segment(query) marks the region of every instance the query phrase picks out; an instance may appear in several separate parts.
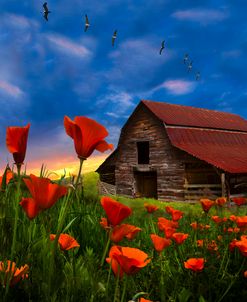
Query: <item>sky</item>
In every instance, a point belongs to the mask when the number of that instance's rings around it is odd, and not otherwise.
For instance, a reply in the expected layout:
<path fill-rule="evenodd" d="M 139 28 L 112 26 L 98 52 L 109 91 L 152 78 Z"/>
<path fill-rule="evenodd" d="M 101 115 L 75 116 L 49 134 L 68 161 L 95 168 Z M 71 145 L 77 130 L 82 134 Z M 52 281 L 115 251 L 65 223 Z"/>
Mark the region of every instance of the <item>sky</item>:
<path fill-rule="evenodd" d="M 121 129 L 141 99 L 172 103 L 235 113 L 247 119 L 247 82 L 247 23 L 246 18 L 247 2 L 243 0 L 207 0 L 106 0 L 71 0 L 47 1 L 50 12 L 47 23 L 43 16 L 43 1 L 33 1 L 1 0 L 0 37 L 0 173 L 8 163 L 13 164 L 13 158 L 6 148 L 6 127 L 11 126 L 24 126 L 31 123 L 25 161 L 28 172 L 38 174 L 43 162 L 49 171 L 61 173 L 66 169 L 67 173 L 75 173 L 79 163 L 72 139 L 66 135 L 63 124 L 65 114 L 72 119 L 76 116 L 86 116 L 95 120 L 105 126 L 109 133 L 106 140 L 116 147 Z M 103 154 L 96 151 L 85 163 L 84 171 L 95 170 L 110 152 Z M 183 59 L 187 52 L 193 64 L 190 73 Z M 84 33 L 85 13 L 89 17 L 90 27 Z M 114 47 L 110 44 L 114 30 L 118 32 Z M 160 56 L 159 52 L 163 39 L 165 43 L 165 48 Z M 199 70 L 201 77 L 197 81 L 195 75 Z"/>

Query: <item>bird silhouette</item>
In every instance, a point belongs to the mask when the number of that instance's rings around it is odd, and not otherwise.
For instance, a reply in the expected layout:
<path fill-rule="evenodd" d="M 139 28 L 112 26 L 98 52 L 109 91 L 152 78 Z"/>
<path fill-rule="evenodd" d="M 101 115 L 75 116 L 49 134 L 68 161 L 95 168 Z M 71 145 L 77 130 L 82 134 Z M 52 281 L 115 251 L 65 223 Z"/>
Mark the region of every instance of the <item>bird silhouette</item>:
<path fill-rule="evenodd" d="M 188 64 L 188 71 L 189 73 L 192 69 L 192 67 L 193 61 L 189 61 L 191 62 Z"/>
<path fill-rule="evenodd" d="M 90 25 L 87 14 L 85 14 L 85 26 L 84 31 L 85 33 Z"/>
<path fill-rule="evenodd" d="M 44 11 L 43 10 L 43 15 L 46 20 L 47 22 L 48 20 L 48 14 L 51 13 L 48 8 L 47 6 L 47 2 L 46 1 L 43 5 Z"/>
<path fill-rule="evenodd" d="M 161 55 L 163 50 L 165 47 L 165 41 L 162 41 L 161 46 L 159 53 Z"/>
<path fill-rule="evenodd" d="M 184 64 L 186 64 L 187 63 L 189 59 L 189 55 L 187 54 L 185 54 L 184 58 L 183 62 L 184 60 Z"/>
<path fill-rule="evenodd" d="M 113 35 L 112 38 L 112 45 L 114 48 L 114 44 L 117 37 L 117 30 L 115 30 Z"/>
<path fill-rule="evenodd" d="M 196 74 L 196 80 L 199 81 L 201 76 L 200 72 L 198 71 Z"/>

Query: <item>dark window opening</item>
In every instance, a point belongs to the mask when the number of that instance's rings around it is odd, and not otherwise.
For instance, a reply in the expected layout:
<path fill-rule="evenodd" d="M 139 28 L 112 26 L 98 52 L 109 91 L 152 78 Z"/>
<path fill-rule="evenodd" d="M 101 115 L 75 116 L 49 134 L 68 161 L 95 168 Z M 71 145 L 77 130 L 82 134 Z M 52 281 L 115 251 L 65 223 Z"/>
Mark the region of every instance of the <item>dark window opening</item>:
<path fill-rule="evenodd" d="M 138 164 L 149 164 L 149 142 L 147 141 L 145 142 L 137 142 L 138 159 Z"/>

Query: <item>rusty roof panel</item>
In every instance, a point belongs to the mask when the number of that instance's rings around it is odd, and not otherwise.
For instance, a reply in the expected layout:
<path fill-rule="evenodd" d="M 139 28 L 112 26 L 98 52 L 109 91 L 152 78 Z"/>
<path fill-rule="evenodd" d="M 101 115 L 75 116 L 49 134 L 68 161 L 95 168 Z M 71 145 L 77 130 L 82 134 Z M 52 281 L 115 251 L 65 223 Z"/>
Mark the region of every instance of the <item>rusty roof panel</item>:
<path fill-rule="evenodd" d="M 171 127 L 167 126 L 166 129 L 172 145 L 192 155 L 217 167 L 229 173 L 247 173 L 247 133 L 238 133 L 229 131 L 217 130 L 182 128 Z"/>
<path fill-rule="evenodd" d="M 173 125 L 188 126 L 209 128 L 218 129 L 225 129 L 232 130 L 247 131 L 247 120 L 235 114 L 217 111 L 205 109 L 197 108 L 189 106 L 178 105 L 161 102 L 156 102 L 152 101 L 142 100 L 142 103 L 146 105 L 158 118 L 168 125 Z"/>

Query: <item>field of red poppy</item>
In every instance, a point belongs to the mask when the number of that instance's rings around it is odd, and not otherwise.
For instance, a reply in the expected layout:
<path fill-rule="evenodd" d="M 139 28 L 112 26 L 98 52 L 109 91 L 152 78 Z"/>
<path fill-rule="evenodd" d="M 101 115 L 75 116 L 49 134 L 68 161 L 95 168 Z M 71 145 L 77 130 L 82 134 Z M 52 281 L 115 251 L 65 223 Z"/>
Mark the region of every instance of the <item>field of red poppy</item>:
<path fill-rule="evenodd" d="M 16 170 L 12 171 L 7 167 L 0 179 L 0 236 L 1 240 L 0 257 L 0 295 L 3 301 L 90 301 L 122 302 L 131 301 L 141 302 L 150 301 L 219 301 L 244 301 L 247 295 L 247 231 L 246 198 L 233 198 L 234 206 L 229 206 L 225 198 L 219 198 L 214 201 L 203 199 L 195 206 L 176 203 L 162 203 L 151 200 L 132 200 L 117 196 L 98 196 L 96 187 L 97 177 L 95 173 L 81 177 L 83 161 L 90 156 L 95 149 L 102 152 L 113 147 L 104 140 L 108 133 L 104 127 L 90 119 L 78 117 L 73 121 L 66 117 L 64 123 L 66 132 L 74 141 L 75 149 L 79 159 L 79 173 L 76 179 L 51 181 L 43 168 L 39 176 L 27 175 L 21 170 L 25 157 L 29 127 L 8 127 L 6 141 L 8 151 L 13 154 Z"/>

